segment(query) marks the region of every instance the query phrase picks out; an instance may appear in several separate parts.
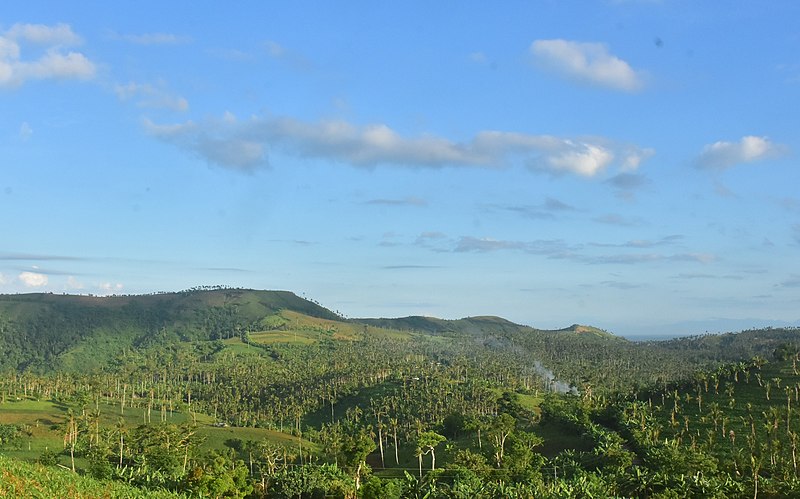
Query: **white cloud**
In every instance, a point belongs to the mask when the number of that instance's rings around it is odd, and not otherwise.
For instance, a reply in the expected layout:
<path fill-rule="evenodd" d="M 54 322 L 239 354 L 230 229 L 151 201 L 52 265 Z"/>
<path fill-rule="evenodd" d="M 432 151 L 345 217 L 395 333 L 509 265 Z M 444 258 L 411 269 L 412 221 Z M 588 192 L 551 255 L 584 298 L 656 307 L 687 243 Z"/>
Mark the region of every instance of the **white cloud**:
<path fill-rule="evenodd" d="M 231 114 L 227 112 L 222 121 L 207 124 L 205 128 L 198 125 L 190 120 L 182 124 L 164 125 L 156 124 L 146 118 L 143 122 L 146 130 L 150 135 L 165 141 L 172 143 L 204 159 L 211 164 L 215 164 L 245 172 L 250 172 L 266 163 L 266 153 L 263 145 L 260 141 L 248 140 L 231 135 L 226 129 L 235 124 L 230 122 Z"/>
<path fill-rule="evenodd" d="M 274 41 L 268 41 L 264 43 L 265 49 L 270 56 L 275 58 L 279 58 L 285 55 L 286 51 L 284 47 Z"/>
<path fill-rule="evenodd" d="M 269 40 L 263 43 L 263 49 L 269 57 L 280 61 L 295 70 L 305 71 L 312 67 L 312 63 L 302 54 L 289 49 L 275 41 Z"/>
<path fill-rule="evenodd" d="M 767 137 L 749 136 L 744 136 L 737 142 L 719 141 L 705 146 L 695 162 L 702 167 L 724 169 L 738 164 L 755 162 L 766 159 L 781 156 L 785 151 L 787 147 L 772 142 Z"/>
<path fill-rule="evenodd" d="M 532 43 L 530 51 L 535 61 L 544 68 L 560 74 L 568 78 L 583 82 L 618 90 L 629 92 L 640 90 L 644 86 L 642 75 L 636 71 L 625 61 L 609 53 L 607 45 L 600 43 L 587 43 L 558 39 L 537 40 Z"/>
<path fill-rule="evenodd" d="M 19 138 L 22 140 L 27 140 L 33 135 L 33 130 L 28 122 L 24 122 L 20 125 L 19 134 Z"/>
<path fill-rule="evenodd" d="M 407 138 L 384 124 L 374 124 L 360 127 L 343 121 L 304 122 L 290 118 L 253 118 L 241 122 L 228 112 L 220 119 L 199 123 L 191 122 L 163 125 L 144 120 L 145 128 L 152 136 L 174 144 L 205 159 L 210 163 L 245 171 L 251 171 L 267 163 L 267 149 L 278 150 L 291 155 L 335 161 L 361 167 L 374 167 L 378 165 L 392 165 L 404 167 L 500 167 L 519 160 L 533 170 L 551 173 L 571 173 L 589 177 L 597 175 L 615 165 L 622 170 L 631 170 L 653 151 L 614 142 L 601 137 L 570 138 L 497 131 L 482 131 L 466 142 L 455 142 L 445 138 L 429 135 Z"/>
<path fill-rule="evenodd" d="M 484 64 L 489 62 L 487 55 L 484 52 L 478 51 L 469 54 L 469 59 L 475 63 Z"/>
<path fill-rule="evenodd" d="M 67 280 L 66 287 L 67 289 L 76 290 L 84 289 L 84 284 L 80 282 L 73 276 L 69 276 Z"/>
<path fill-rule="evenodd" d="M 119 84 L 114 87 L 114 90 L 120 100 L 125 101 L 137 99 L 137 106 L 145 108 L 151 108 L 166 109 L 183 112 L 188 111 L 189 105 L 188 100 L 180 96 L 171 94 L 166 89 L 148 84 L 132 82 L 123 85 Z"/>
<path fill-rule="evenodd" d="M 122 291 L 124 287 L 122 283 L 116 283 L 106 282 L 98 285 L 98 288 L 102 291 L 108 293 L 112 293 Z"/>
<path fill-rule="evenodd" d="M 27 287 L 40 287 L 48 285 L 48 279 L 47 275 L 42 274 L 28 271 L 24 271 L 18 275 L 18 279 Z"/>
<path fill-rule="evenodd" d="M 16 24 L 0 36 L 0 87 L 17 87 L 29 80 L 60 79 L 92 79 L 95 74 L 95 66 L 84 54 L 74 51 L 65 51 L 64 46 L 75 45 L 82 42 L 66 23 L 50 26 L 35 24 Z M 37 59 L 27 60 L 21 58 L 21 43 L 44 46 L 44 51 Z"/>
<path fill-rule="evenodd" d="M 585 176 L 592 176 L 603 170 L 610 164 L 614 157 L 612 153 L 604 148 L 590 144 L 582 144 L 579 149 L 572 149 L 556 155 L 550 156 L 546 161 L 549 167 L 557 172 L 564 171 L 575 173 Z"/>
<path fill-rule="evenodd" d="M 76 45 L 81 43 L 80 37 L 74 33 L 69 25 L 62 23 L 53 26 L 49 26 L 41 24 L 18 24 L 13 25 L 7 32 L 5 36 L 14 40 L 22 39 L 31 43 L 42 45 Z"/>
<path fill-rule="evenodd" d="M 8 283 L 9 282 L 7 277 L 2 273 L 0 273 L 0 285 L 3 285 Z"/>

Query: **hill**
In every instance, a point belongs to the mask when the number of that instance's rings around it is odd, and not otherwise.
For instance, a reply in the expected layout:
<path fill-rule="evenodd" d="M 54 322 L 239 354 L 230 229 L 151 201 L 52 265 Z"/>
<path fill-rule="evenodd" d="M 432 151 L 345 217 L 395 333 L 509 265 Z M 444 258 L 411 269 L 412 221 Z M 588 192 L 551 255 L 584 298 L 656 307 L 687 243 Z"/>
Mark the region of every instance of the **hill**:
<path fill-rule="evenodd" d="M 59 465 L 144 487 L 197 492 L 212 486 L 215 477 L 239 476 L 239 484 L 227 484 L 243 493 L 250 487 L 262 496 L 297 497 L 300 483 L 341 489 L 334 497 L 348 497 L 359 484 L 364 466 L 373 467 L 373 486 L 400 486 L 391 479 L 403 479 L 408 492 L 439 479 L 448 486 L 472 487 L 460 496 L 475 497 L 482 488 L 525 483 L 526 493 L 498 489 L 491 497 L 564 496 L 657 496 L 648 482 L 659 473 L 665 453 L 701 442 L 719 465 L 702 467 L 703 476 L 744 490 L 738 474 L 746 463 L 737 461 L 720 476 L 714 472 L 731 458 L 698 430 L 726 443 L 724 431 L 710 425 L 726 406 L 737 421 L 787 406 L 786 418 L 798 403 L 798 330 L 766 330 L 656 342 L 633 343 L 591 326 L 577 324 L 558 330 L 541 330 L 489 315 L 452 320 L 416 316 L 393 319 L 347 319 L 290 292 L 235 289 L 198 289 L 180 293 L 104 297 L 37 294 L 0 297 L 0 415 L 0 446 L 8 455 L 27 460 L 49 458 Z M 739 446 L 736 452 L 769 457 L 774 472 L 789 473 L 789 452 L 780 457 L 769 448 Z M 442 438 L 449 443 L 436 451 L 445 474 L 423 476 L 422 465 Z M 673 468 L 676 477 L 699 477 L 693 461 Z M 791 450 L 795 425 L 779 445 Z M 784 359 L 783 365 L 763 366 L 764 358 Z M 398 497 L 385 490 L 363 497 Z M 752 464 L 747 471 L 754 480 L 763 480 Z M 8 476 L 16 483 L 31 467 Z M 662 437 L 675 434 L 668 450 Z M 305 497 L 321 496 L 322 492 L 307 490 Z M 736 406 L 727 394 L 735 389 Z M 655 421 L 651 429 L 641 414 Z"/>
<path fill-rule="evenodd" d="M 245 332 L 254 343 L 316 342 L 320 331 L 337 331 L 332 339 L 351 339 L 367 330 L 372 335 L 391 334 L 402 337 L 410 335 L 460 337 L 499 347 L 517 337 L 552 333 L 517 324 L 499 317 L 486 316 L 447 320 L 430 317 L 409 317 L 393 319 L 346 319 L 314 302 L 287 291 L 264 291 L 245 289 L 194 289 L 182 292 L 141 295 L 108 296 L 39 294 L 0 295 L 0 348 L 6 353 L 0 360 L 0 369 L 25 370 L 40 372 L 87 370 L 106 368 L 123 352 L 144 350 L 155 345 L 223 340 L 230 346 L 246 343 Z M 586 326 L 573 326 L 557 332 L 580 334 L 590 332 L 597 335 L 600 330 Z M 616 338 L 603 331 L 602 337 Z"/>
<path fill-rule="evenodd" d="M 101 368 L 122 351 L 145 347 L 155 342 L 166 342 L 225 339 L 237 335 L 241 331 L 282 310 L 287 309 L 312 317 L 330 320 L 342 320 L 339 316 L 327 309 L 287 291 L 261 291 L 241 289 L 210 289 L 148 295 L 103 297 L 78 295 L 34 294 L 0 295 L 0 349 L 6 353 L 0 360 L 0 369 L 48 371 Z"/>
<path fill-rule="evenodd" d="M 254 354 L 279 355 L 284 344 L 308 349 L 343 341 L 355 341 L 368 336 L 379 341 L 409 341 L 428 353 L 432 341 L 438 350 L 445 339 L 456 340 L 455 344 L 474 353 L 492 351 L 499 355 L 514 357 L 518 363 L 540 365 L 539 375 L 549 379 L 558 378 L 578 387 L 581 383 L 606 384 L 609 371 L 622 371 L 613 378 L 630 384 L 653 383 L 686 375 L 698 367 L 760 356 L 768 359 L 775 349 L 799 336 L 794 329 L 770 329 L 723 335 L 710 335 L 656 342 L 634 343 L 592 326 L 574 324 L 560 330 L 541 330 L 493 316 L 479 316 L 453 320 L 416 316 L 397 318 L 365 318 L 348 320 L 314 302 L 287 291 L 265 291 L 246 289 L 199 288 L 182 292 L 104 297 L 77 295 L 34 294 L 0 295 L 0 370 L 47 372 L 83 372 L 117 368 L 132 356 L 153 359 L 172 350 L 173 355 L 206 356 L 212 353 L 249 356 Z"/>

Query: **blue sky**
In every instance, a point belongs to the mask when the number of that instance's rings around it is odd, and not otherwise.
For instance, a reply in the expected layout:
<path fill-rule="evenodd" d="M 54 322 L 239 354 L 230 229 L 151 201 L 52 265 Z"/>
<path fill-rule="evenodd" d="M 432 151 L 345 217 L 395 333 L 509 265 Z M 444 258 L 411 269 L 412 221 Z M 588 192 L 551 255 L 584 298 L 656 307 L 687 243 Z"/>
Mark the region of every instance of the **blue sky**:
<path fill-rule="evenodd" d="M 492 314 L 544 329 L 586 323 L 621 334 L 676 334 L 800 323 L 800 98 L 800 5 L 796 2 L 591 1 L 487 2 L 237 2 L 235 8 L 212 2 L 30 2 L 4 5 L 0 26 L 0 292 L 143 293 L 217 284 L 296 291 L 350 317 L 428 315 L 449 318 Z"/>

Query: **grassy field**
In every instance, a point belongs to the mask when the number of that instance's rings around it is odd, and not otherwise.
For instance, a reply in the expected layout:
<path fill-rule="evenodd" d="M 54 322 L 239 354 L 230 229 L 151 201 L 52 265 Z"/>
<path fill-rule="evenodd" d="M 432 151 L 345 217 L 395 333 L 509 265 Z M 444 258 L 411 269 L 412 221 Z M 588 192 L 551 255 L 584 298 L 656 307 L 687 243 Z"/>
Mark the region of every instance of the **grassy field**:
<path fill-rule="evenodd" d="M 34 461 L 47 449 L 59 452 L 64 448 L 64 432 L 62 427 L 67 419 L 68 407 L 51 401 L 39 401 L 30 399 L 0 402 L 0 424 L 12 424 L 24 427 L 23 435 L 15 447 L 1 450 L 7 456 L 28 461 Z M 195 412 L 194 417 L 198 425 L 198 434 L 205 439 L 202 448 L 209 450 L 226 448 L 226 441 L 238 439 L 243 441 L 252 440 L 257 441 L 268 440 L 274 444 L 295 449 L 301 446 L 306 450 L 317 451 L 316 445 L 288 434 L 262 428 L 238 427 L 217 427 L 212 416 Z M 146 408 L 126 408 L 123 417 L 118 406 L 101 403 L 97 407 L 100 411 L 100 422 L 102 427 L 114 427 L 122 417 L 128 428 L 134 428 L 144 423 Z M 166 412 L 166 422 L 178 425 L 193 420 L 190 414 L 178 412 Z M 154 409 L 151 413 L 151 424 L 158 424 L 161 420 L 161 411 Z M 92 405 L 86 411 L 94 410 L 96 406 Z M 65 455 L 61 464 L 67 464 Z M 76 464 L 81 465 L 80 461 L 76 459 Z"/>

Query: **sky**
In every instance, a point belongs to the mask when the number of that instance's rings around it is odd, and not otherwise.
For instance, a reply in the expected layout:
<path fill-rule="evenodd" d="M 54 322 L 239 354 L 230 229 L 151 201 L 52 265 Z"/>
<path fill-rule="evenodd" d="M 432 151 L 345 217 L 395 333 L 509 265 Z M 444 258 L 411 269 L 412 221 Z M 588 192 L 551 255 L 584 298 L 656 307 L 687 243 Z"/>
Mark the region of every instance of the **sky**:
<path fill-rule="evenodd" d="M 796 0 L 705 2 L 674 0 L 321 2 L 29 1 L 3 5 L 0 23 L 0 293 L 139 294 L 213 285 L 294 291 L 348 317 L 496 315 L 541 329 L 588 323 L 620 335 L 687 334 L 800 324 L 800 9 Z"/>

